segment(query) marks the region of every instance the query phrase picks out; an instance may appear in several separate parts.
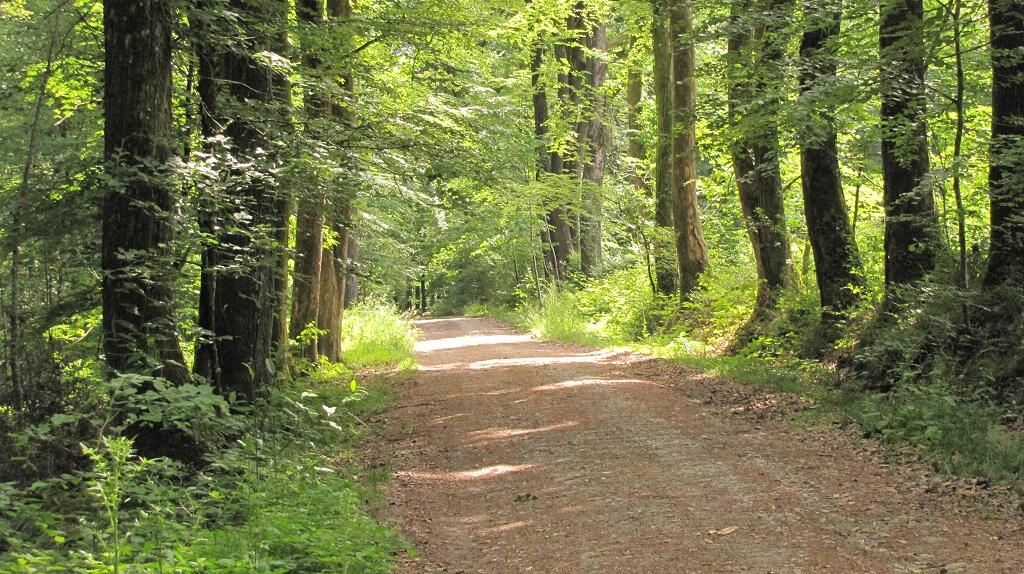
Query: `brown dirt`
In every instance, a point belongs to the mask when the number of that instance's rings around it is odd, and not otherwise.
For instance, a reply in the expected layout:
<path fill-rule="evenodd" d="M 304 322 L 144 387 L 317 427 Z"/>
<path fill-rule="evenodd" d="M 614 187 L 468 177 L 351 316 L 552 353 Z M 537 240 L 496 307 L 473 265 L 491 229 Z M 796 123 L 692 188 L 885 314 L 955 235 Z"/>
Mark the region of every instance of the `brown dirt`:
<path fill-rule="evenodd" d="M 762 395 L 668 362 L 635 355 L 532 340 L 493 320 L 456 318 L 422 321 L 423 341 L 417 349 L 421 370 L 404 385 L 400 406 L 387 415 L 383 436 L 372 449 L 377 461 L 394 469 L 384 518 L 400 529 L 419 550 L 398 569 L 403 573 L 437 572 L 464 573 L 816 573 L 921 572 L 1018 573 L 1024 571 L 1024 525 L 1015 511 L 1002 510 L 999 497 L 981 493 L 974 483 L 939 484 L 917 465 L 887 464 L 877 449 L 858 445 L 847 432 L 836 429 L 801 430 L 785 422 L 789 399 Z"/>

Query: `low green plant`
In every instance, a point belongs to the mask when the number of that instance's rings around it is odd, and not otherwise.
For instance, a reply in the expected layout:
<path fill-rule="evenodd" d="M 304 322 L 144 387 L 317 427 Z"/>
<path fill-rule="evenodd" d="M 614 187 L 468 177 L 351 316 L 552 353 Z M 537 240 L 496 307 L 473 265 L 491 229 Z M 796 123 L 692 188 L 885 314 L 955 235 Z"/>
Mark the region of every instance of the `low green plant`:
<path fill-rule="evenodd" d="M 390 406 L 393 390 L 382 382 L 361 383 L 348 365 L 321 360 L 295 378 L 282 378 L 266 396 L 243 409 L 231 408 L 207 387 L 192 385 L 170 388 L 161 379 L 130 377 L 94 383 L 110 397 L 86 414 L 63 413 L 19 433 L 12 444 L 25 454 L 38 442 L 58 444 L 69 436 L 97 436 L 80 449 L 78 470 L 26 485 L 0 484 L 0 574 L 55 572 L 74 574 L 118 574 L 122 572 L 229 573 L 339 572 L 372 573 L 389 571 L 399 554 L 409 549 L 396 533 L 372 520 L 365 508 L 382 476 L 377 469 L 367 474 L 352 462 L 359 440 L 373 430 L 366 419 Z M 346 349 L 363 368 L 409 364 L 415 339 L 412 324 L 387 306 L 376 304 L 356 308 Z M 200 473 L 165 459 L 148 460 L 138 457 L 123 432 L 133 425 L 160 423 L 203 440 L 207 461 Z"/>

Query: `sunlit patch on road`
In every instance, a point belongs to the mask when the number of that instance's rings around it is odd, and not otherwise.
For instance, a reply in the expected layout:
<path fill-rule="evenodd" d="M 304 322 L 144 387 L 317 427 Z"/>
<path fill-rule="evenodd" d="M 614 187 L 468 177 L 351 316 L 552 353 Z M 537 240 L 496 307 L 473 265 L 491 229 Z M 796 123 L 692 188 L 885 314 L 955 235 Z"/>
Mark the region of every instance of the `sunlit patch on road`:
<path fill-rule="evenodd" d="M 462 481 L 494 478 L 535 468 L 538 465 L 528 464 L 520 465 L 498 465 L 463 471 L 434 473 L 411 471 L 400 471 L 395 473 L 395 477 L 415 480 L 436 481 Z"/>
<path fill-rule="evenodd" d="M 532 341 L 531 337 L 527 335 L 472 335 L 449 338 L 419 341 L 415 346 L 415 351 L 419 353 L 426 353 L 444 350 L 448 350 L 474 346 L 499 345 L 524 343 Z"/>
<path fill-rule="evenodd" d="M 557 390 L 589 386 L 614 386 L 635 385 L 654 384 L 650 381 L 638 379 L 608 379 L 591 378 L 587 379 L 578 379 L 534 387 L 530 390 L 537 391 L 544 391 Z"/>

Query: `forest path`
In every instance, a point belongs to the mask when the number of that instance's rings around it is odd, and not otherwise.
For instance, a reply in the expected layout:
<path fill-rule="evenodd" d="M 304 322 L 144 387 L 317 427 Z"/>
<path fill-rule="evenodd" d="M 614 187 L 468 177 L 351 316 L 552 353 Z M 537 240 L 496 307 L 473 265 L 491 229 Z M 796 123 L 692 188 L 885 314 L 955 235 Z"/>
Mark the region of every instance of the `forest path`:
<path fill-rule="evenodd" d="M 386 416 L 385 431 L 370 455 L 396 472 L 388 487 L 387 518 L 420 549 L 398 572 L 501 573 L 812 573 L 923 572 L 1018 573 L 1024 571 L 1024 529 L 1019 518 L 983 512 L 985 501 L 928 487 L 919 471 L 888 467 L 840 431 L 794 431 L 768 401 L 756 399 L 754 393 L 669 362 L 636 355 L 536 341 L 490 319 L 456 318 L 419 321 L 424 337 L 416 349 L 421 369 L 405 384 L 400 405 Z"/>

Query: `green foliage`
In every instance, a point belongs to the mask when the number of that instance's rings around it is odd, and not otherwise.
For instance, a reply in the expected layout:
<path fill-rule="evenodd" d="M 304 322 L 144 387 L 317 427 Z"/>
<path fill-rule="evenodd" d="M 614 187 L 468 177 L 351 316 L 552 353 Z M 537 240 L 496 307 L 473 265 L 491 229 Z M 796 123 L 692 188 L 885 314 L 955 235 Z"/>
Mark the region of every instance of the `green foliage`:
<path fill-rule="evenodd" d="M 0 531 L 8 552 L 0 556 L 0 573 L 65 572 L 72 574 L 127 572 L 233 573 L 252 572 L 386 572 L 406 546 L 394 532 L 376 523 L 365 511 L 377 477 L 352 464 L 356 442 L 370 430 L 362 419 L 391 405 L 391 390 L 379 384 L 360 385 L 346 366 L 321 361 L 307 380 L 287 381 L 245 415 L 229 415 L 224 412 L 202 415 L 205 398 L 180 396 L 178 411 L 191 402 L 198 419 L 217 423 L 235 434 L 235 440 L 209 444 L 208 463 L 199 475 L 166 459 L 146 460 L 133 455 L 130 439 L 101 434 L 95 446 L 82 446 L 87 462 L 81 470 L 43 480 L 27 488 L 10 485 L 0 486 Z M 15 443 L 24 446 L 38 440 L 53 440 L 59 430 L 76 421 L 64 414 L 49 424 L 31 429 Z M 368 326 L 362 344 L 382 345 L 393 340 L 374 336 Z M 134 401 L 152 399 L 142 392 Z M 198 425 L 183 427 L 191 433 Z"/>
<path fill-rule="evenodd" d="M 382 366 L 402 368 L 410 368 L 415 363 L 412 355 L 416 340 L 416 332 L 410 321 L 398 313 L 394 306 L 379 300 L 367 300 L 346 311 L 344 332 L 342 342 L 342 353 L 345 364 L 352 368 L 357 369 L 373 366 Z"/>
<path fill-rule="evenodd" d="M 596 323 L 591 322 L 591 318 L 585 316 L 580 308 L 577 294 L 552 288 L 543 294 L 539 304 L 527 304 L 522 311 L 525 322 L 535 336 L 546 339 L 587 344 L 600 344 L 604 341 L 600 336 Z"/>
<path fill-rule="evenodd" d="M 923 455 L 933 459 L 937 468 L 948 473 L 970 477 L 982 477 L 1011 484 L 1024 493 L 1024 436 L 1004 426 L 1006 411 L 997 407 L 984 396 L 970 398 L 952 390 L 948 385 L 934 381 L 927 384 L 906 384 L 887 394 L 865 393 L 844 393 L 837 401 L 843 413 L 862 428 L 866 436 L 876 437 L 887 443 L 897 445 L 911 444 L 919 447 Z"/>

